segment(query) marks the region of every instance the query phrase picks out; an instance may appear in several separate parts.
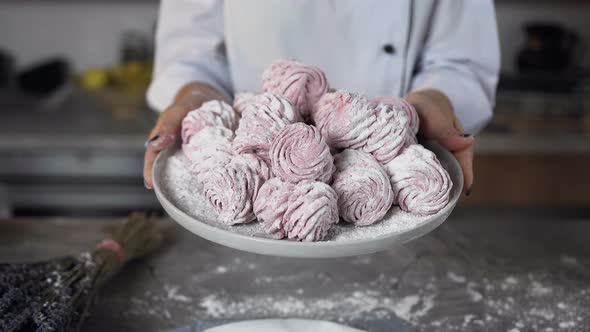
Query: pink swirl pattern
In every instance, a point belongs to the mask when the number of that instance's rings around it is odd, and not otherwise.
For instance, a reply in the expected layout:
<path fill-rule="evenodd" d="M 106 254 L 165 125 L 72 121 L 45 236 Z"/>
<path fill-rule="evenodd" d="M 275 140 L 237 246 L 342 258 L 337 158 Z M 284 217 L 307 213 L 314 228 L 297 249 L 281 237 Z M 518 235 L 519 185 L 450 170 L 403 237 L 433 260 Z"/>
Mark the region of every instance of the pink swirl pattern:
<path fill-rule="evenodd" d="M 372 133 L 371 128 L 377 120 L 375 112 L 370 106 L 369 100 L 362 96 L 343 91 L 326 94 L 317 104 L 314 113 L 314 121 L 330 147 L 337 148 L 347 148 L 360 149 L 365 143 L 367 139 Z"/>
<path fill-rule="evenodd" d="M 339 149 L 346 148 L 365 151 L 371 154 L 380 162 L 384 164 L 392 160 L 407 143 L 408 131 L 408 119 L 404 114 L 395 112 L 391 106 L 374 102 L 370 102 L 367 98 L 344 91 L 337 91 L 325 95 L 316 105 L 313 113 L 315 122 L 330 147 Z"/>
<path fill-rule="evenodd" d="M 384 165 L 394 159 L 408 143 L 409 134 L 408 119 L 403 113 L 396 113 L 391 106 L 371 102 L 369 107 L 375 112 L 376 120 L 372 127 L 369 130 L 373 132 L 368 137 L 362 150 L 371 154 L 378 161 Z"/>
<path fill-rule="evenodd" d="M 312 119 L 318 127 L 323 123 L 327 122 L 327 117 L 333 112 L 343 112 L 344 108 L 351 104 L 354 99 L 359 97 L 358 95 L 341 90 L 335 90 L 326 93 L 321 97 L 319 101 L 314 104 L 312 110 Z"/>
<path fill-rule="evenodd" d="M 419 144 L 409 146 L 403 150 L 401 154 L 385 166 L 386 171 L 390 177 L 391 182 L 395 197 L 394 203 L 399 205 L 402 210 L 422 215 L 428 215 L 437 213 L 445 207 L 449 200 L 452 187 L 452 182 L 448 173 L 442 166 L 434 154 Z"/>
<path fill-rule="evenodd" d="M 182 144 L 182 149 L 184 153 L 190 161 L 189 169 L 198 177 L 216 167 L 225 165 L 230 162 L 233 155 L 232 143 L 233 135 L 232 131 L 223 127 L 206 127 L 194 135 L 192 135 L 190 140 L 187 144 Z"/>
<path fill-rule="evenodd" d="M 303 123 L 297 123 L 285 126 L 276 136 L 270 148 L 269 154 L 273 173 L 284 181 L 295 183 L 306 180 L 315 180 L 326 183 L 330 182 L 333 173 L 335 169 L 330 149 L 319 132 L 315 127 L 307 125 Z"/>
<path fill-rule="evenodd" d="M 268 180 L 274 176 L 268 164 L 261 159 L 252 154 L 243 154 L 234 157 L 234 162 L 243 164 L 243 165 L 251 170 L 256 174 L 264 181 Z"/>
<path fill-rule="evenodd" d="M 289 206 L 289 199 L 295 189 L 295 184 L 282 181 L 280 178 L 276 177 L 265 182 L 259 190 L 257 198 L 254 202 L 254 212 L 258 220 L 262 222 L 266 233 L 270 234 L 274 239 L 281 239 L 285 237 L 286 233 L 283 227 L 283 218 Z"/>
<path fill-rule="evenodd" d="M 247 105 L 244 106 L 241 120 L 236 131 L 236 137 L 233 143 L 234 150 L 238 153 L 253 153 L 266 162 L 270 162 L 268 153 L 273 140 L 280 130 L 287 125 L 300 121 L 301 118 L 299 114 L 289 101 L 282 96 L 270 93 L 266 93 L 249 99 Z"/>
<path fill-rule="evenodd" d="M 322 70 L 314 66 L 310 66 L 296 61 L 288 60 L 279 60 L 270 65 L 263 73 L 262 78 L 264 91 L 276 93 L 283 95 L 292 102 L 304 118 L 308 118 L 313 106 L 329 88 L 325 74 Z"/>
<path fill-rule="evenodd" d="M 263 224 L 266 232 L 278 240 L 285 237 L 302 241 L 319 241 L 325 238 L 330 228 L 338 222 L 337 195 L 331 187 L 321 182 L 311 181 L 305 181 L 295 184 L 284 182 L 277 178 L 273 178 L 263 185 L 254 204 L 257 217 Z"/>
<path fill-rule="evenodd" d="M 249 157 L 235 156 L 229 163 L 223 166 L 219 166 L 208 172 L 207 176 L 202 178 L 203 184 L 203 191 L 206 198 L 218 214 L 218 219 L 222 222 L 228 225 L 242 224 L 253 221 L 255 217 L 253 210 L 253 203 L 257 196 L 259 190 L 267 176 L 269 176 L 268 168 L 264 169 L 256 169 L 256 167 L 264 165 L 264 163 L 257 163 Z"/>
<path fill-rule="evenodd" d="M 222 101 L 213 100 L 202 104 L 199 108 L 188 113 L 183 120 L 181 134 L 183 144 L 188 144 L 194 135 L 198 134 L 203 128 L 210 127 L 223 127 L 233 131 L 237 128 L 239 120 L 238 116 L 231 106 Z"/>
<path fill-rule="evenodd" d="M 390 179 L 382 167 L 371 155 L 361 151 L 348 149 L 335 156 L 335 162 L 337 169 L 332 186 L 338 197 L 338 209 L 341 217 L 346 221 L 354 224 L 357 226 L 365 226 L 370 225 L 382 219 L 392 205 L 394 198 L 394 194 L 391 185 Z"/>
<path fill-rule="evenodd" d="M 409 120 L 407 125 L 411 128 L 410 132 L 415 136 L 418 132 L 420 123 L 418 115 L 414 107 L 403 98 L 396 97 L 390 96 L 383 96 L 372 99 L 373 101 L 384 104 L 389 105 L 396 111 L 402 112 L 406 114 L 406 115 Z"/>

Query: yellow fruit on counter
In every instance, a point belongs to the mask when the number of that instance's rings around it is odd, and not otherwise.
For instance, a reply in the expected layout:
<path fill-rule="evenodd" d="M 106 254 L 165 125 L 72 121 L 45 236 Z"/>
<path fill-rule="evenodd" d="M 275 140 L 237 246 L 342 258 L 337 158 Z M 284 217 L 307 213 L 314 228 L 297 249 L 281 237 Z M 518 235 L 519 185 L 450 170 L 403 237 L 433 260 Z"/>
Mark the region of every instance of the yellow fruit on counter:
<path fill-rule="evenodd" d="M 88 90 L 97 90 L 103 88 L 108 85 L 109 81 L 109 73 L 107 70 L 100 68 L 91 68 L 82 73 L 79 80 L 82 87 Z"/>

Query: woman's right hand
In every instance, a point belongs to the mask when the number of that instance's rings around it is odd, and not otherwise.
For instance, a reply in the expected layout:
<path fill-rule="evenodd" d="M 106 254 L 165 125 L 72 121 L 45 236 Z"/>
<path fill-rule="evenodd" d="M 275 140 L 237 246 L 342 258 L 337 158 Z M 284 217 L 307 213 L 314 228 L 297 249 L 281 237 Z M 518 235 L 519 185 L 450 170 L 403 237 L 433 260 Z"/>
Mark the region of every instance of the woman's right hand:
<path fill-rule="evenodd" d="M 146 149 L 144 157 L 144 166 L 143 175 L 146 188 L 151 189 L 153 185 L 152 170 L 154 162 L 159 152 L 175 144 L 180 138 L 182 121 L 189 112 L 199 107 L 205 102 L 211 100 L 223 100 L 227 99 L 221 93 L 211 86 L 205 83 L 197 82 L 193 82 L 186 85 L 178 92 L 173 104 L 160 114 L 155 126 L 152 130 L 146 143 Z"/>

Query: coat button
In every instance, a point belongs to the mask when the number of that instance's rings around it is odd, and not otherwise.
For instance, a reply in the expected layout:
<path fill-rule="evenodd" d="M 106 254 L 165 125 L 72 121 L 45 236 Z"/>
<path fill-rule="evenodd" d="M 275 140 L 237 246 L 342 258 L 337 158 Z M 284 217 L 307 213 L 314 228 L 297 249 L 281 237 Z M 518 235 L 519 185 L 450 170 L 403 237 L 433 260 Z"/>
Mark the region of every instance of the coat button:
<path fill-rule="evenodd" d="M 383 51 L 386 53 L 391 55 L 395 54 L 396 51 L 393 45 L 391 44 L 385 44 L 383 47 Z"/>

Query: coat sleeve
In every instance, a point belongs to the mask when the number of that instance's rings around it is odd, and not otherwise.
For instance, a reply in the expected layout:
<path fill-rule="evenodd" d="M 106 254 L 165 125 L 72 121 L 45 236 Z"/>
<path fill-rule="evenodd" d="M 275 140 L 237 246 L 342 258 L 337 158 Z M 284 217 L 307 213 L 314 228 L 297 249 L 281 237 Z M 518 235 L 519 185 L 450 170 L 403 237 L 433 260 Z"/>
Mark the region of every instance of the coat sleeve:
<path fill-rule="evenodd" d="M 228 96 L 231 94 L 231 82 L 228 64 L 224 49 L 223 6 L 223 0 L 161 0 L 155 42 L 156 50 L 155 54 L 154 75 L 147 93 L 147 98 L 149 105 L 157 110 L 161 111 L 170 105 L 179 89 L 186 84 L 192 81 L 201 81 L 209 84 Z"/>
<path fill-rule="evenodd" d="M 492 0 L 439 0 L 436 4 L 433 14 L 430 29 L 417 67 L 411 83 L 411 90 L 417 90 L 429 88 L 437 89 L 446 95 L 452 103 L 455 112 L 464 127 L 466 133 L 475 134 L 483 128 L 491 117 L 494 104 L 500 66 L 500 52 L 494 6 Z"/>

